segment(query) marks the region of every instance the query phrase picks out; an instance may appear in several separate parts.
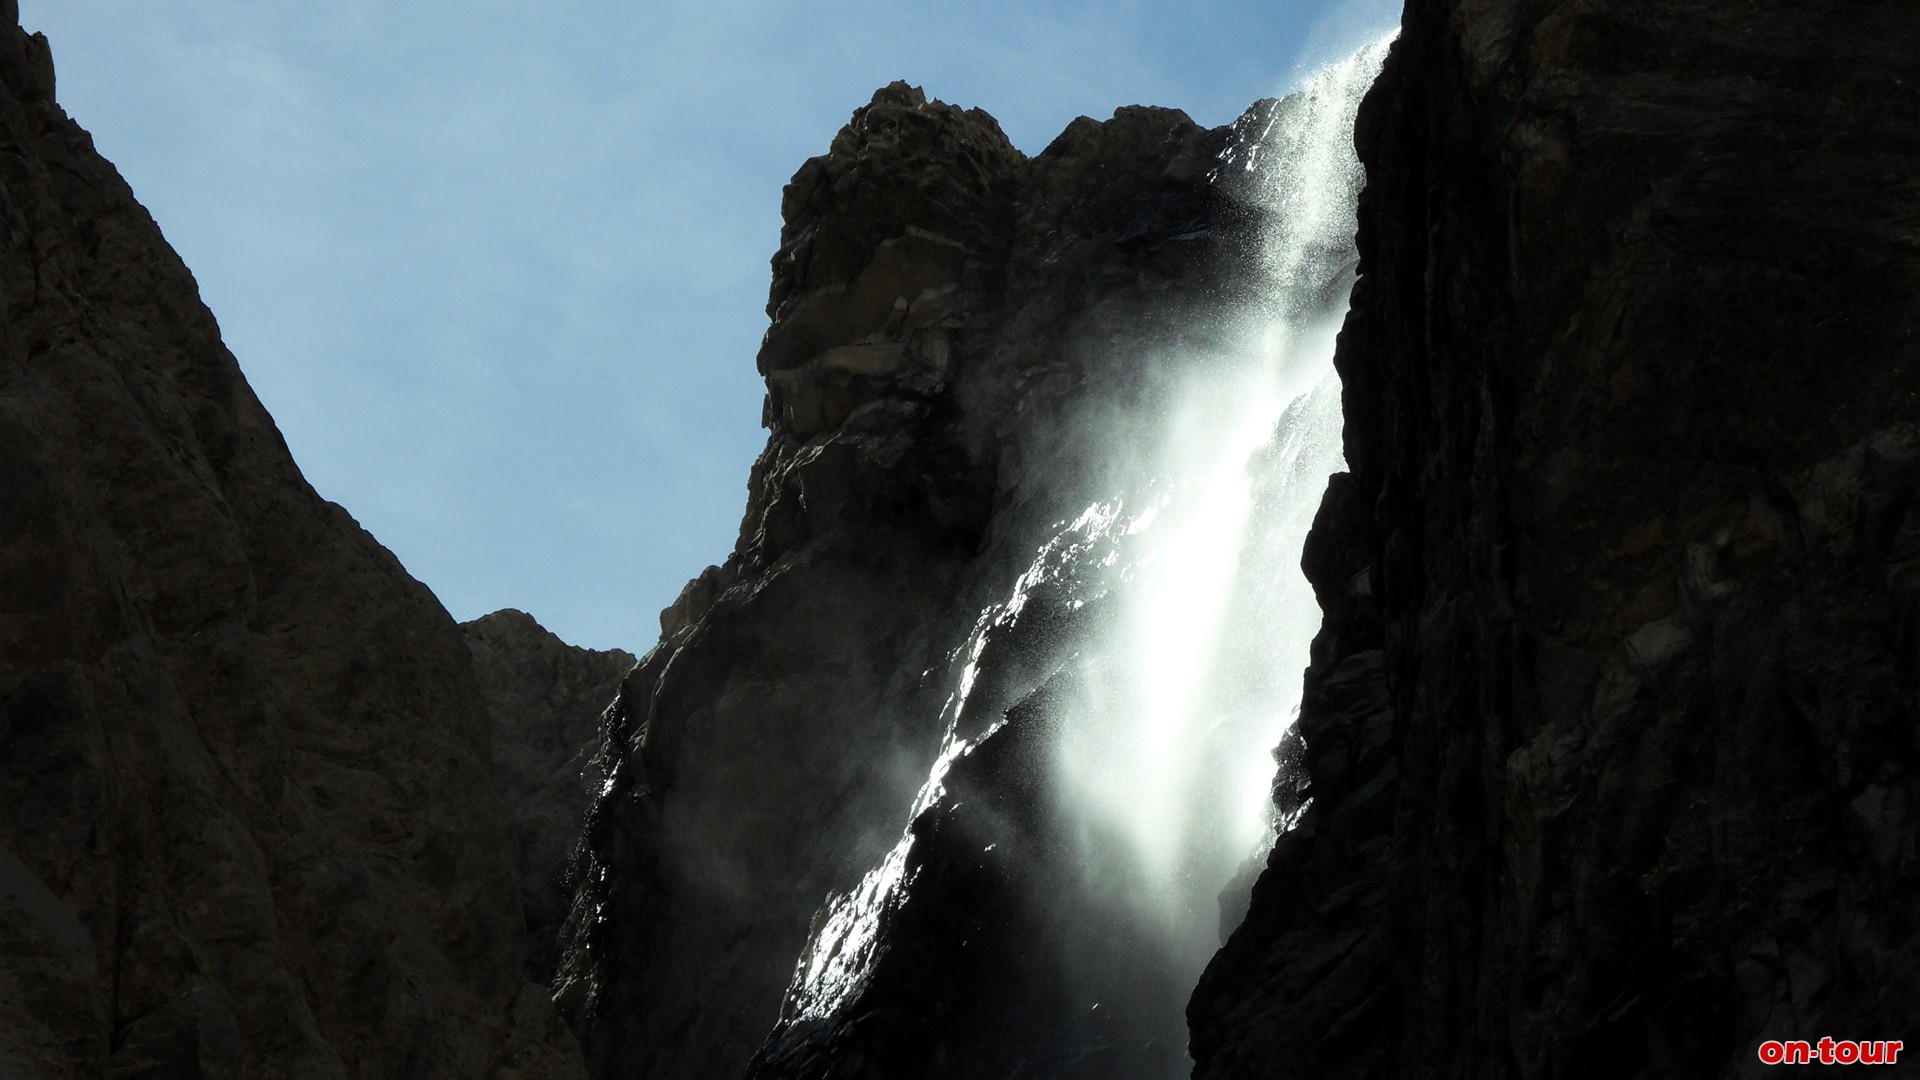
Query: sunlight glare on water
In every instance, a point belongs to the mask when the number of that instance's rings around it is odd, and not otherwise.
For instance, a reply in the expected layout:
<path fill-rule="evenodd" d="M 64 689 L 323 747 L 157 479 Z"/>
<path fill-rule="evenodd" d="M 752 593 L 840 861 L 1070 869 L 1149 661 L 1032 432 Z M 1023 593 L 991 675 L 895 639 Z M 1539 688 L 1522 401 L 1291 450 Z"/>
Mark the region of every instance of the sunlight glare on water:
<path fill-rule="evenodd" d="M 1355 110 L 1386 54 L 1385 40 L 1318 74 L 1222 163 L 1222 173 L 1260 163 L 1256 181 L 1266 215 L 1263 257 L 1267 303 L 1234 315 L 1221 350 L 1169 359 L 1182 378 L 1157 440 L 1132 463 L 1154 516 L 1129 528 L 1132 577 L 1118 592 L 1123 613 L 1089 651 L 1103 662 L 1063 730 L 1060 764 L 1086 818 L 1087 860 L 1129 860 L 1127 905 L 1180 941 L 1196 973 L 1218 942 L 1218 896 L 1247 858 L 1271 841 L 1272 751 L 1299 706 L 1300 676 L 1321 615 L 1297 562 L 1329 473 L 1340 467 L 1340 400 L 1330 361 L 1353 267 L 1354 209 L 1362 176 L 1351 144 Z"/>
<path fill-rule="evenodd" d="M 1160 358 L 1166 381 L 1105 449 L 1114 487 L 1064 514 L 1014 585 L 980 613 L 965 644 L 954 652 L 944 715 L 946 735 L 908 820 L 937 807 L 957 766 L 1005 725 L 1008 708 L 1043 685 L 1070 687 L 1047 705 L 1058 727 L 1052 762 L 1082 885 L 1070 906 L 1089 935 L 1159 943 L 1169 970 L 1136 991 L 1163 1045 L 1183 1046 L 1185 996 L 1221 938 L 1221 893 L 1273 839 L 1272 752 L 1299 707 L 1301 676 L 1321 615 L 1298 565 L 1302 546 L 1330 474 L 1341 466 L 1340 391 L 1331 361 L 1354 270 L 1355 207 L 1361 176 L 1351 143 L 1355 110 L 1388 51 L 1384 40 L 1329 68 L 1242 130 L 1214 173 L 1264 211 L 1258 303 L 1220 317 L 1207 351 Z M 832 1018 L 857 997 L 884 951 L 884 927 L 913 887 L 913 830 L 852 888 L 829 899 L 796 970 L 783 1017 L 802 1022 Z M 1097 604 L 1071 645 L 1048 655 L 1054 667 L 1008 675 L 988 662 L 990 652 L 1020 640 L 1019 622 L 1030 609 L 1080 613 Z M 1129 935 L 1108 935 L 1102 919 L 1130 922 Z"/>

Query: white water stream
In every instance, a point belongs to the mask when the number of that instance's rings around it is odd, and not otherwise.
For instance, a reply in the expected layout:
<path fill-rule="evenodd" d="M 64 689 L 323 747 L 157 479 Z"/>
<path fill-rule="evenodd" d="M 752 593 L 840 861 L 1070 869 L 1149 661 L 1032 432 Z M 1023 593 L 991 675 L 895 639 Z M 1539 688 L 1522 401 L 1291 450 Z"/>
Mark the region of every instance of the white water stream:
<path fill-rule="evenodd" d="M 1260 300 L 1209 328 L 1205 354 L 1166 356 L 1158 366 L 1176 376 L 1109 454 L 1117 484 L 1059 525 L 1003 600 L 985 610 L 956 660 L 944 744 L 908 820 L 941 802 L 955 764 L 1005 724 L 1006 693 L 978 688 L 988 651 L 1033 603 L 1102 610 L 1063 662 L 1074 669 L 1052 711 L 1059 740 L 1052 760 L 1089 920 L 1125 919 L 1131 933 L 1159 941 L 1166 986 L 1190 988 L 1221 939 L 1221 893 L 1273 840 L 1272 753 L 1298 709 L 1302 674 L 1321 613 L 1298 566 L 1302 545 L 1331 473 L 1341 466 L 1340 392 L 1330 360 L 1353 274 L 1355 208 L 1361 176 L 1351 142 L 1356 109 L 1386 54 L 1384 40 L 1319 73 L 1267 114 L 1263 130 L 1245 130 L 1219 165 L 1216 182 L 1252 186 L 1264 214 Z M 911 885 L 912 831 L 857 886 L 829 902 L 796 973 L 785 1017 L 800 1022 L 831 1018 L 859 993 L 880 952 L 882 923 Z M 1168 1028 L 1183 1033 L 1183 998 L 1164 1002 Z"/>
<path fill-rule="evenodd" d="M 1351 276 L 1356 203 L 1362 175 L 1351 144 L 1355 111 L 1385 56 L 1383 41 L 1317 74 L 1220 167 L 1246 171 L 1263 190 L 1265 302 L 1237 315 L 1216 352 L 1172 359 L 1184 376 L 1162 430 L 1131 465 L 1147 482 L 1145 504 L 1120 508 L 1112 526 L 1131 534 L 1133 574 L 1117 592 L 1123 614 L 1085 655 L 1100 657 L 1101 671 L 1063 729 L 1061 765 L 1084 813 L 1091 862 L 1126 861 L 1126 905 L 1182 943 L 1195 975 L 1219 943 L 1218 895 L 1246 859 L 1272 843 L 1272 754 L 1299 706 L 1302 674 L 1321 613 L 1298 564 L 1302 547 L 1330 473 L 1342 466 L 1340 393 L 1331 358 Z"/>

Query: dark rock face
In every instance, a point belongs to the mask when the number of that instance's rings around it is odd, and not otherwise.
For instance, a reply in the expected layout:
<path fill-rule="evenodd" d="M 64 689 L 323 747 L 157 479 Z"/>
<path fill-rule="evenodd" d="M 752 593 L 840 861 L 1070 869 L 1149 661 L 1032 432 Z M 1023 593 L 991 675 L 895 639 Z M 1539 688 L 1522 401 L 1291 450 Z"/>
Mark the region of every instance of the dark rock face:
<path fill-rule="evenodd" d="M 492 759 L 500 798 L 518 842 L 521 897 L 526 919 L 526 980 L 543 985 L 551 982 L 558 956 L 557 939 L 572 895 L 568 874 L 586 811 L 597 791 L 597 782 L 588 776 L 590 758 L 599 745 L 599 721 L 637 660 L 624 650 L 593 650 L 568 645 L 526 613 L 508 608 L 459 625 L 473 657 L 476 687 L 491 716 Z"/>
<path fill-rule="evenodd" d="M 1896 3 L 1679 2 L 1549 5 L 1497 1 L 1409 6 L 1404 34 L 1362 116 L 1361 277 L 1340 346 L 1350 469 L 1330 490 L 1305 558 L 1326 612 L 1302 712 L 1309 811 L 1273 854 L 1246 921 L 1207 973 L 1189 1009 L 1200 1078 L 1756 1076 L 1762 1039 L 1906 1038 L 1920 986 L 1915 808 L 1920 795 L 1920 305 L 1920 38 L 1911 7 Z"/>
<path fill-rule="evenodd" d="M 537 980 L 549 974 L 595 1076 L 685 1078 L 1112 1077 L 1176 1073 L 1179 1055 L 1144 1013 L 1084 1009 L 1088 986 L 1166 980 L 1146 937 L 1079 935 L 1085 900 L 1047 764 L 1064 701 L 1091 677 L 1075 637 L 1112 613 L 1061 523 L 1117 468 L 1107 459 L 1205 314 L 1246 302 L 1256 260 L 1252 210 L 1210 171 L 1237 137 L 1152 108 L 1079 122 L 1030 160 L 990 120 L 890 85 L 788 186 L 763 350 L 769 435 L 733 555 L 686 586 L 646 658 L 570 649 L 516 611 L 457 626 L 369 535 L 306 486 L 157 229 L 54 101 L 51 54 L 6 1 L 0 47 L 0 689 L 0 1076 L 575 1076 L 583 1069 Z M 1920 887 L 1920 304 L 1920 49 L 1907 0 L 1456 1 L 1418 6 L 1362 119 L 1361 274 L 1340 348 L 1350 471 L 1332 483 L 1304 559 L 1327 614 L 1276 801 L 1289 821 L 1240 925 L 1191 998 L 1192 1049 L 1201 1078 L 1753 1076 L 1762 1038 L 1899 1038 L 1920 988 L 1913 896 Z"/>
<path fill-rule="evenodd" d="M 1096 446 L 1064 437 L 1068 414 L 1140 392 L 1187 321 L 1169 316 L 1185 307 L 1232 303 L 1250 247 L 1246 209 L 1206 179 L 1229 133 L 1203 130 L 1172 110 L 1124 109 L 1107 123 L 1079 120 L 1037 159 L 1020 155 L 986 114 L 959 110 L 895 83 L 858 112 L 827 154 L 805 164 L 788 187 L 761 368 L 768 380 L 769 446 L 754 469 L 741 539 L 729 562 L 702 575 L 662 617 L 663 639 L 626 681 L 606 732 L 605 793 L 590 817 L 557 991 L 598 1076 L 702 1078 L 740 1076 L 776 1021 L 825 899 L 853 888 L 893 849 L 942 742 L 950 674 L 982 611 L 1001 600 L 1069 499 L 1063 489 L 1103 470 Z M 896 962 L 873 1001 L 919 994 L 962 1008 L 938 1036 L 955 1039 L 937 1060 L 915 1045 L 911 1075 L 949 1075 L 1003 1034 L 970 1007 L 1012 984 Z M 757 1066 L 766 1076 L 889 1067 L 925 1029 L 906 1026 L 828 1028 L 783 1026 L 779 1051 Z M 956 864 L 899 947 L 942 961 L 970 897 L 1005 884 Z M 1032 765 L 1036 749 L 1011 736 L 997 752 L 1006 775 Z M 1002 713 L 1036 690 L 1032 675 L 1005 671 Z"/>
<path fill-rule="evenodd" d="M 225 348 L 190 276 L 120 178 L 55 104 L 49 49 L 5 2 L 0 30 L 0 348 L 0 1074 L 10 1077 L 556 1077 L 580 1075 L 579 1055 L 541 988 L 525 981 L 514 840 L 496 797 L 483 706 L 466 643 L 440 605 L 344 512 L 311 491 Z"/>
<path fill-rule="evenodd" d="M 604 737 L 605 792 L 589 819 L 556 995 L 582 1037 L 595 1075 L 704 1078 L 737 1074 L 773 1018 L 813 908 L 853 860 L 887 841 L 859 836 L 905 798 L 892 758 L 917 741 L 912 719 L 873 711 L 915 676 L 897 660 L 931 648 L 926 628 L 936 623 L 979 536 L 978 501 L 991 479 L 947 436 L 941 415 L 955 333 L 979 305 L 1006 239 L 991 228 L 1006 212 L 981 215 L 987 227 L 963 228 L 969 207 L 1000 207 L 1022 161 L 989 118 L 919 101 L 916 93 L 894 86 L 858 114 L 841 154 L 803 169 L 791 185 L 771 304 L 786 319 L 767 335 L 769 445 L 754 468 L 740 543 L 724 567 L 709 568 L 662 616 L 663 638 L 625 682 Z M 830 213 L 834 191 L 856 191 L 857 208 Z M 940 170 L 959 153 L 975 167 L 949 180 Z"/>

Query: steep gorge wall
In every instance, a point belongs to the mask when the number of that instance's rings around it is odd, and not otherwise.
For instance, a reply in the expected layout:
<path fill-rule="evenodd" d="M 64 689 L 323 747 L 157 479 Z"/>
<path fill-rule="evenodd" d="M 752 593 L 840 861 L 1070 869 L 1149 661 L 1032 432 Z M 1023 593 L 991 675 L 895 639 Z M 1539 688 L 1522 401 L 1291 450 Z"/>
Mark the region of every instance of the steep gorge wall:
<path fill-rule="evenodd" d="M 1070 418 L 1146 391 L 1165 356 L 1197 325 L 1184 311 L 1237 303 L 1254 250 L 1250 209 L 1207 177 L 1230 133 L 1204 130 L 1173 110 L 1123 109 L 1107 123 L 1081 119 L 1032 160 L 1011 147 L 990 117 L 933 101 L 898 83 L 882 90 L 789 186 L 760 368 L 768 381 L 768 446 L 754 470 L 740 543 L 726 565 L 708 570 L 663 617 L 663 639 L 625 683 L 602 749 L 607 788 L 590 818 L 557 992 L 601 1077 L 738 1077 L 781 1016 L 790 981 L 831 892 L 847 892 L 894 847 L 942 740 L 949 674 L 976 621 L 1011 588 L 1070 501 L 1063 491 L 1106 469 L 1100 445 L 1068 434 L 1092 429 L 1124 442 L 1129 431 Z M 848 1062 L 900 1053 L 937 1076 L 949 1052 L 909 1023 L 865 1027 L 796 1053 L 812 1063 L 858 1044 Z M 926 994 L 987 1016 L 980 985 L 935 970 L 923 984 L 890 980 L 879 996 L 907 1015 Z M 982 678 L 1018 683 L 1020 656 Z M 959 943 L 927 935 L 899 944 L 939 951 Z"/>
<path fill-rule="evenodd" d="M 577 1050 L 540 985 L 527 981 L 516 845 L 489 761 L 488 715 L 466 640 L 434 598 L 345 513 L 310 489 L 225 347 L 191 277 L 118 175 L 56 104 L 49 44 L 19 29 L 16 4 L 0 5 L 0 647 L 0 1074 L 9 1077 L 568 1077 L 582 1074 Z"/>
<path fill-rule="evenodd" d="M 1309 812 L 1275 850 L 1246 921 L 1208 971 L 1189 1009 L 1199 1078 L 1757 1076 L 1763 1038 L 1907 1038 L 1920 989 L 1915 808 L 1920 808 L 1920 86 L 1920 27 L 1907 3 L 1660 0 L 1565 4 L 1459 1 L 1409 5 L 1402 37 L 1362 115 L 1361 276 L 1336 360 L 1345 384 L 1349 472 L 1330 489 L 1305 559 L 1326 613 L 1302 712 Z"/>
<path fill-rule="evenodd" d="M 623 649 L 595 650 L 568 645 L 525 612 L 507 608 L 459 625 L 473 659 L 474 684 L 491 717 L 490 739 L 495 778 L 517 842 L 521 901 L 525 913 L 526 979 L 543 986 L 551 983 L 558 960 L 558 935 L 572 898 L 571 861 L 588 807 L 597 793 L 597 779 L 589 760 L 599 744 L 599 722 L 637 660 Z"/>
<path fill-rule="evenodd" d="M 1358 136 L 1372 176 L 1361 214 L 1363 272 L 1341 348 L 1351 472 L 1333 484 L 1305 559 L 1328 615 L 1307 685 L 1303 819 L 1276 849 L 1247 917 L 1192 999 L 1197 1076 L 1681 1077 L 1753 1072 L 1760 1038 L 1900 1037 L 1920 980 L 1914 925 L 1920 665 L 1920 73 L 1910 4 L 1460 1 L 1416 7 Z M 0 300 L 0 1075 L 571 1076 L 581 1069 L 540 988 L 555 853 L 574 807 L 575 726 L 631 657 L 584 658 L 510 616 L 460 628 L 351 518 L 307 487 L 152 221 L 53 101 L 51 60 L 8 3 L 0 36 Z M 734 556 L 689 585 L 609 714 L 557 988 L 599 1076 L 740 1076 L 776 1021 L 820 904 L 886 855 L 938 742 L 942 671 L 1074 491 L 1104 466 L 1074 417 L 1150 387 L 1155 360 L 1195 325 L 1175 316 L 1244 301 L 1251 212 L 1208 176 L 1229 137 L 1160 109 L 1077 123 L 1033 160 L 1012 149 L 990 119 L 887 87 L 789 187 L 764 351 L 770 433 Z M 766 1076 L 990 1073 L 1022 1061 L 1020 945 L 957 965 L 969 931 L 1013 906 L 971 823 L 948 813 L 876 978 L 826 1023 L 787 1021 L 754 1067 Z M 1032 747 L 1004 738 L 954 777 L 959 796 L 1018 797 Z M 1047 651 L 1043 624 L 995 658 L 996 707 L 1044 707 L 1021 650 Z"/>

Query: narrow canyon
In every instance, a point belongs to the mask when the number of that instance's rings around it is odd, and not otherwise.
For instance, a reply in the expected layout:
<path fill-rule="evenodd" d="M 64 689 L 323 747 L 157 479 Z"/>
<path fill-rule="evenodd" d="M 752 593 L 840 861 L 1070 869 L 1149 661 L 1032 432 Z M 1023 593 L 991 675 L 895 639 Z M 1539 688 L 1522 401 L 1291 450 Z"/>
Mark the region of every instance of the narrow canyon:
<path fill-rule="evenodd" d="M 461 624 L 348 513 L 309 486 L 161 230 L 56 99 L 55 52 L 0 0 L 0 1077 L 746 1080 L 1747 1077 L 1764 1075 L 1771 1040 L 1906 1040 L 1920 983 L 1920 23 L 1907 0 L 1446 0 L 1408 5 L 1401 28 L 1217 129 L 1154 106 L 1076 120 L 1037 155 L 1016 150 L 991 115 L 888 84 L 784 188 L 762 348 L 767 445 L 752 470 L 737 544 L 693 579 L 633 652 L 575 649 L 513 609 Z"/>

